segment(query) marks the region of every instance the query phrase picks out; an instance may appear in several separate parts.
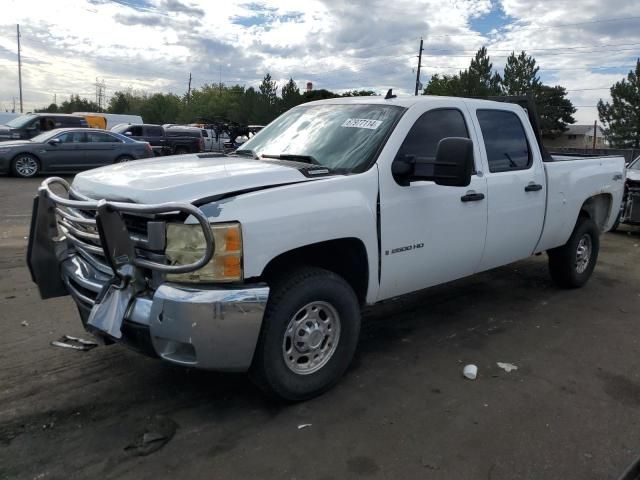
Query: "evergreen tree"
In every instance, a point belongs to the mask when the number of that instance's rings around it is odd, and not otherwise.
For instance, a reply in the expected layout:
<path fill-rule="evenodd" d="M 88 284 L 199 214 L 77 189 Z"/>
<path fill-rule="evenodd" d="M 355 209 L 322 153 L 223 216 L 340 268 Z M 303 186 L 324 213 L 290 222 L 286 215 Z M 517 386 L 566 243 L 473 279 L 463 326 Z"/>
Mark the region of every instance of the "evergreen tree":
<path fill-rule="evenodd" d="M 465 95 L 471 97 L 482 97 L 494 95 L 499 95 L 501 91 L 501 78 L 499 74 L 493 70 L 493 66 L 487 53 L 487 49 L 483 46 L 476 54 L 472 60 L 468 69 L 460 73 L 459 77 L 462 89 Z"/>
<path fill-rule="evenodd" d="M 568 98 L 566 98 L 567 92 L 565 88 L 560 86 L 552 86 L 540 85 L 535 93 L 536 106 L 540 120 L 541 133 L 545 137 L 553 138 L 561 134 L 567 130 L 567 124 L 571 124 L 575 123 L 575 119 L 573 115 L 576 111 L 576 109 Z"/>
<path fill-rule="evenodd" d="M 538 75 L 539 67 L 537 67 L 535 59 L 522 51 L 517 57 L 513 51 L 507 59 L 501 84 L 503 93 L 507 95 L 522 95 L 535 94 L 541 85 Z"/>
<path fill-rule="evenodd" d="M 282 111 L 286 111 L 298 105 L 302 102 L 303 98 L 300 92 L 299 88 L 292 78 L 290 78 L 289 82 L 281 88 L 282 104 Z"/>
<path fill-rule="evenodd" d="M 463 93 L 459 75 L 445 75 L 433 74 L 423 92 L 426 95 L 451 96 L 463 96 Z"/>
<path fill-rule="evenodd" d="M 638 59 L 634 70 L 630 71 L 625 79 L 615 83 L 610 90 L 612 99 L 611 103 L 600 100 L 597 106 L 600 120 L 604 125 L 605 135 L 614 147 L 625 147 L 640 148 L 640 59 Z"/>

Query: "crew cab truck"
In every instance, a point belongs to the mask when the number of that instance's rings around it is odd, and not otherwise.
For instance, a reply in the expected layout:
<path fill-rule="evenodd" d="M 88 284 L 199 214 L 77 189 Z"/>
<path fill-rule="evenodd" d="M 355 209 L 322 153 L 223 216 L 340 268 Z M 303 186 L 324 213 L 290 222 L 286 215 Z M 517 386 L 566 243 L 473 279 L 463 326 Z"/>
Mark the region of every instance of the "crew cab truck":
<path fill-rule="evenodd" d="M 578 288 L 588 281 L 597 261 L 600 234 L 613 226 L 622 197 L 625 171 L 623 157 L 577 159 L 546 156 L 526 110 L 517 105 L 483 100 L 424 96 L 403 98 L 379 97 L 332 99 L 298 106 L 276 119 L 232 155 L 197 154 L 114 165 L 78 174 L 71 185 L 58 178 L 45 179 L 35 199 L 27 262 L 43 299 L 68 294 L 75 300 L 84 326 L 107 343 L 120 342 L 172 363 L 211 370 L 247 371 L 262 389 L 291 402 L 316 396 L 334 385 L 349 366 L 358 342 L 361 307 L 497 267 L 546 251 L 552 278 L 562 287 Z"/>
<path fill-rule="evenodd" d="M 111 130 L 139 141 L 149 142 L 156 156 L 165 155 L 181 155 L 189 153 L 198 153 L 204 151 L 204 141 L 200 129 L 195 128 L 174 126 L 165 128 L 163 126 L 150 124 L 121 124 L 115 126 Z"/>

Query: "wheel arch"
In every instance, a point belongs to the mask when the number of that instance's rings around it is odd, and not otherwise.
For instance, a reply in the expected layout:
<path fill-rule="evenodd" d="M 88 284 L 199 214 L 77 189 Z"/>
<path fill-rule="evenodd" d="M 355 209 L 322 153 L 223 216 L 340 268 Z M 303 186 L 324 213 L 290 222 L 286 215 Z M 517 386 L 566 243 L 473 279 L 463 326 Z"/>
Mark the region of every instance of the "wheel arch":
<path fill-rule="evenodd" d="M 611 222 L 613 199 L 611 194 L 607 193 L 603 193 L 601 194 L 593 195 L 584 201 L 580 209 L 576 223 L 576 225 L 580 218 L 585 217 L 592 219 L 596 224 L 600 232 L 606 231 L 607 225 Z"/>
<path fill-rule="evenodd" d="M 272 284 L 275 278 L 297 267 L 310 266 L 326 269 L 342 277 L 354 290 L 360 304 L 364 304 L 367 296 L 370 275 L 367 251 L 363 241 L 354 237 L 346 237 L 305 245 L 282 253 L 270 260 L 263 269 L 260 279 Z"/>

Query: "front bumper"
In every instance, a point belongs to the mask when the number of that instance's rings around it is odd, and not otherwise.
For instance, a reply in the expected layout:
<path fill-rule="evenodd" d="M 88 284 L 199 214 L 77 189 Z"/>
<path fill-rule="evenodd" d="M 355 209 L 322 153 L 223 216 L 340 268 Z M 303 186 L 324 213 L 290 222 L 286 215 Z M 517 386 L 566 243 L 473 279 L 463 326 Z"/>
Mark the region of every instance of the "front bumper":
<path fill-rule="evenodd" d="M 87 323 L 90 313 L 96 306 L 100 293 L 113 278 L 116 265 L 108 266 L 96 260 L 101 249 L 79 240 L 77 225 L 69 230 L 68 222 L 57 220 L 56 212 L 60 213 L 60 197 L 41 189 L 34 206 L 29 244 L 28 259 L 29 267 L 43 299 L 70 294 L 77 305 L 85 328 L 98 336 L 110 341 L 115 341 L 170 362 L 199 368 L 226 371 L 246 371 L 250 366 L 258 339 L 270 288 L 263 284 L 228 286 L 188 286 L 161 281 L 157 271 L 152 279 L 141 274 L 152 269 L 161 270 L 165 265 L 138 258 L 140 250 L 136 248 L 136 263 L 131 265 L 143 279 L 144 287 L 138 287 L 128 304 L 122 323 L 120 338 L 114 338 Z M 99 235 L 106 244 L 114 245 L 113 239 L 109 240 L 109 233 L 103 225 Z M 80 215 L 80 210 L 70 208 L 62 212 Z M 89 204 L 85 200 L 83 209 Z"/>
<path fill-rule="evenodd" d="M 246 371 L 250 366 L 259 335 L 269 290 L 266 285 L 259 284 L 222 288 L 194 288 L 176 284 L 164 283 L 154 290 L 148 290 L 132 299 L 124 319 L 122 338 L 116 340 L 141 352 L 153 355 L 170 362 L 199 368 L 226 371 Z M 66 288 L 77 304 L 85 326 L 95 298 L 109 279 L 78 255 L 72 253 L 60 263 L 62 278 Z M 92 331 L 99 336 L 107 336 L 100 332 Z"/>

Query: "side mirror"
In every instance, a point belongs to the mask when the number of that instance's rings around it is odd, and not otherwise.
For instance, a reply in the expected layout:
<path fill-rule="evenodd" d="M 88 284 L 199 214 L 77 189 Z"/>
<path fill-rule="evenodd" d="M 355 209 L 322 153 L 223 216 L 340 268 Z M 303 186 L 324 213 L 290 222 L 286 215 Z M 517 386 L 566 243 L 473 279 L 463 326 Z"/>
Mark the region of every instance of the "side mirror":
<path fill-rule="evenodd" d="M 436 157 L 434 167 L 434 180 L 436 184 L 446 186 L 467 187 L 470 183 L 474 167 L 473 148 L 473 143 L 470 139 L 459 137 L 450 137 L 440 140 L 436 152 Z"/>
<path fill-rule="evenodd" d="M 127 131 L 123 134 L 127 136 L 132 136 L 132 132 L 131 131 Z"/>
<path fill-rule="evenodd" d="M 57 146 L 60 142 L 60 139 L 58 138 L 54 138 L 50 140 L 49 139 L 48 144 L 49 144 L 53 146 Z"/>
<path fill-rule="evenodd" d="M 448 137 L 440 140 L 437 147 L 435 160 L 431 157 L 420 157 L 413 155 L 402 155 L 392 163 L 392 174 L 400 185 L 407 186 L 413 181 L 419 180 L 432 181 L 439 185 L 464 187 L 469 185 L 474 168 L 473 143 L 470 139 L 459 137 Z"/>

